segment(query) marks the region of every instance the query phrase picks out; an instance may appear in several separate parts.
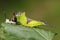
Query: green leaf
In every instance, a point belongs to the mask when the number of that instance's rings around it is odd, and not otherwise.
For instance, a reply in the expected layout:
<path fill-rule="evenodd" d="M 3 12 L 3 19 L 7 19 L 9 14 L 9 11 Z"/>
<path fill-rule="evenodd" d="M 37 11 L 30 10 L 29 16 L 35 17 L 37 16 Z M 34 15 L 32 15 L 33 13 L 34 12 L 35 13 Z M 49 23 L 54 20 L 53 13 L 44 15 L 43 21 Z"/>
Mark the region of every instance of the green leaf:
<path fill-rule="evenodd" d="M 38 28 L 28 28 L 21 25 L 16 25 L 10 24 L 2 23 L 2 25 L 7 33 L 5 33 L 5 37 L 6 35 L 5 40 L 52 40 L 54 36 L 55 32 L 54 34 L 53 32 L 42 29 Z"/>

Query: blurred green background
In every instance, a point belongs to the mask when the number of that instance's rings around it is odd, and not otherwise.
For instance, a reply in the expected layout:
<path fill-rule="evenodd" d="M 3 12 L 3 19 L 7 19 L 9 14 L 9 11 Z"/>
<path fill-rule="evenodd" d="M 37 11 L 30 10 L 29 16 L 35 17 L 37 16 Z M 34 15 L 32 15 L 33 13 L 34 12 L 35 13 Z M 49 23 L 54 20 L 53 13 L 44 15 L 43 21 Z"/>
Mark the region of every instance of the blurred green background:
<path fill-rule="evenodd" d="M 27 16 L 32 19 L 38 20 L 42 20 L 48 24 L 50 25 L 46 27 L 41 27 L 47 30 L 50 30 L 59 34 L 55 36 L 53 40 L 60 40 L 60 1 L 58 0 L 0 0 L 0 23 L 4 22 L 5 21 L 5 17 L 10 18 L 12 17 L 12 14 L 15 10 L 16 12 L 21 11 L 25 11 Z"/>

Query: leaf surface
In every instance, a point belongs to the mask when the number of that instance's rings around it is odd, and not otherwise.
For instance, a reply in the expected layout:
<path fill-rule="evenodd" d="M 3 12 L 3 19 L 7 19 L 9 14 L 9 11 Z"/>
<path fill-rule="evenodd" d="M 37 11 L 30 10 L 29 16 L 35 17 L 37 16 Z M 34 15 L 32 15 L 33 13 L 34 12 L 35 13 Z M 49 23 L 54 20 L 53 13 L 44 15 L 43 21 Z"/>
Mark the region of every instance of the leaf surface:
<path fill-rule="evenodd" d="M 6 36 L 5 40 L 52 40 L 54 36 L 55 32 L 54 34 L 53 32 L 42 29 L 38 28 L 28 28 L 21 25 L 17 25 L 11 24 L 2 23 L 2 25 L 7 33 L 5 36 Z"/>

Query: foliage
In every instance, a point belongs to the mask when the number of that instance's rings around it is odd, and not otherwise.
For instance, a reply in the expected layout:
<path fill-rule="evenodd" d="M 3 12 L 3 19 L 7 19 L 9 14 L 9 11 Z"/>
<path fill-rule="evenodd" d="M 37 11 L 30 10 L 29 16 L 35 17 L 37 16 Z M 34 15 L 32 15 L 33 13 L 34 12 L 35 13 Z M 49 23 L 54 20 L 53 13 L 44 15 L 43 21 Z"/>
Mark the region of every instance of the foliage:
<path fill-rule="evenodd" d="M 21 25 L 17 25 L 11 24 L 2 23 L 2 25 L 5 31 L 4 32 L 4 40 L 52 40 L 54 36 L 55 32 L 54 34 L 53 32 L 42 29 L 38 28 L 28 28 Z"/>

